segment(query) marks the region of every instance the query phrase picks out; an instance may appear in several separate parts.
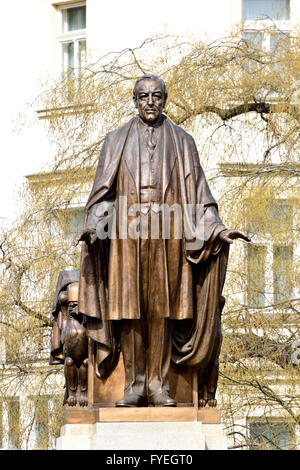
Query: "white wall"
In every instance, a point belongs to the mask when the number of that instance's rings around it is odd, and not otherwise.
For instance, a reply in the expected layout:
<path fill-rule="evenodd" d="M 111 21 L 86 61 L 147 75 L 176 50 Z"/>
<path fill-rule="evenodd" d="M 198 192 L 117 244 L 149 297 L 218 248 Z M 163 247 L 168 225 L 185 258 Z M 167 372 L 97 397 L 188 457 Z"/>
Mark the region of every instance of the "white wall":
<path fill-rule="evenodd" d="M 141 43 L 144 39 L 154 34 L 173 33 L 198 36 L 207 34 L 211 37 L 222 34 L 225 30 L 230 28 L 231 22 L 231 0 L 151 0 L 151 2 L 143 2 L 139 0 L 104 2 L 97 0 L 88 0 L 87 15 L 88 43 L 90 47 L 103 53 L 113 50 L 121 50 L 126 47 L 134 47 Z"/>
<path fill-rule="evenodd" d="M 51 158 L 51 151 L 41 123 L 33 125 L 30 121 L 37 109 L 26 109 L 27 103 L 32 103 L 35 97 L 41 92 L 40 79 L 58 72 L 57 23 L 56 9 L 59 5 L 73 3 L 68 0 L 10 0 L 1 4 L 2 30 L 2 72 L 0 76 L 1 112 L 0 116 L 2 168 L 0 179 L 0 226 L 2 218 L 13 218 L 17 212 L 16 197 L 16 189 L 23 180 L 23 176 L 40 170 L 44 163 Z M 87 47 L 93 50 L 97 58 L 104 53 L 129 47 L 136 47 L 146 38 L 155 34 L 172 33 L 212 38 L 219 37 L 231 29 L 231 25 L 241 20 L 242 8 L 242 0 L 153 0 L 149 3 L 138 0 L 87 0 Z M 19 113 L 27 111 L 28 122 L 21 132 L 14 134 L 14 125 Z M 291 13 L 300 18 L 300 0 L 291 0 Z"/>
<path fill-rule="evenodd" d="M 0 217 L 9 217 L 16 212 L 16 191 L 24 175 L 38 170 L 41 164 L 49 157 L 48 144 L 45 136 L 41 131 L 37 131 L 30 123 L 20 132 L 16 128 L 16 124 L 19 120 L 18 114 L 26 111 L 28 121 L 32 118 L 31 112 L 27 107 L 40 92 L 39 80 L 52 70 L 55 51 L 53 41 L 52 24 L 54 9 L 48 0 L 16 0 L 1 3 L 2 41 L 1 56 L 2 64 L 0 78 L 0 93 L 1 111 L 0 115 L 1 143 L 0 204 Z"/>

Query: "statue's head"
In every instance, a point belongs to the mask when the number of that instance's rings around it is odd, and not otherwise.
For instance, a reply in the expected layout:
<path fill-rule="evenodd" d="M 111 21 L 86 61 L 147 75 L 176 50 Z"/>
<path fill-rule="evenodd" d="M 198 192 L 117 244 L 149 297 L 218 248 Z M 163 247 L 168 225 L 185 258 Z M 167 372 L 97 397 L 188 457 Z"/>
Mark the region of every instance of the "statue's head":
<path fill-rule="evenodd" d="M 163 80 L 150 73 L 142 76 L 137 79 L 133 92 L 133 100 L 141 118 L 148 124 L 157 122 L 161 115 L 167 99 L 167 93 L 166 86 Z"/>

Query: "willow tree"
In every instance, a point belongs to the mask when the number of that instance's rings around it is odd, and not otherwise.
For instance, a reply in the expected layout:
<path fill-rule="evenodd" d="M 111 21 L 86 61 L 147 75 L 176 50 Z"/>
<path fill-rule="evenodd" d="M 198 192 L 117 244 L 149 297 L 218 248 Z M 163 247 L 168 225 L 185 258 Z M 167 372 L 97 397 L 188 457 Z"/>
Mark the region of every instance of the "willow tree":
<path fill-rule="evenodd" d="M 246 230 L 254 241 L 247 249 L 241 242 L 231 253 L 225 292 L 227 301 L 223 316 L 223 340 L 219 390 L 219 403 L 232 447 L 249 447 L 249 424 L 244 417 L 271 420 L 272 433 L 265 436 L 263 431 L 257 433 L 257 446 L 276 447 L 287 444 L 277 439 L 273 420 L 285 418 L 292 428 L 299 424 L 299 401 L 297 343 L 299 336 L 299 293 L 297 289 L 297 243 L 299 228 L 299 215 L 297 211 L 298 183 L 300 168 L 298 161 L 300 120 L 299 94 L 300 54 L 300 34 L 296 31 L 288 37 L 277 29 L 265 29 L 258 34 L 272 35 L 273 50 L 264 50 L 257 41 L 238 28 L 231 35 L 209 43 L 192 41 L 173 36 L 157 37 L 146 40 L 139 47 L 105 55 L 79 71 L 70 69 L 58 82 L 49 84 L 35 107 L 39 119 L 46 127 L 50 141 L 55 145 L 56 154 L 46 171 L 30 177 L 22 193 L 22 215 L 2 237 L 0 247 L 2 260 L 0 302 L 1 333 L 6 343 L 6 362 L 1 369 L 0 390 L 4 400 L 22 388 L 35 397 L 28 409 L 28 417 L 17 429 L 17 444 L 21 435 L 29 441 L 34 421 L 40 409 L 38 397 L 55 394 L 60 409 L 62 399 L 62 368 L 47 366 L 52 321 L 51 304 L 58 272 L 62 269 L 79 267 L 79 250 L 71 247 L 71 226 L 74 222 L 74 208 L 84 205 L 92 183 L 101 145 L 107 133 L 123 124 L 135 114 L 132 98 L 133 85 L 137 77 L 150 71 L 164 79 L 169 90 L 165 114 L 195 136 L 202 165 L 219 203 L 222 217 L 226 225 Z M 59 428 L 59 412 L 56 419 L 51 421 L 54 435 Z M 41 447 L 50 445 L 41 433 Z"/>

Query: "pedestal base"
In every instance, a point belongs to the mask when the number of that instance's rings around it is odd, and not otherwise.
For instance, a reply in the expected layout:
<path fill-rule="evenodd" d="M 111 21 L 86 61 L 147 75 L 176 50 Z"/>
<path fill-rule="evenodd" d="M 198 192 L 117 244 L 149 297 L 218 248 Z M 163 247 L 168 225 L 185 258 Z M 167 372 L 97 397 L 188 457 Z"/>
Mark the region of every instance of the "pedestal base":
<path fill-rule="evenodd" d="M 141 408 L 129 409 L 107 408 L 87 412 L 88 422 L 83 423 L 83 411 L 77 410 L 80 418 L 76 417 L 76 410 L 65 410 L 65 423 L 62 427 L 60 436 L 57 440 L 57 450 L 158 450 L 227 450 L 227 440 L 220 422 L 220 414 L 217 410 L 207 409 L 199 410 L 192 408 Z"/>

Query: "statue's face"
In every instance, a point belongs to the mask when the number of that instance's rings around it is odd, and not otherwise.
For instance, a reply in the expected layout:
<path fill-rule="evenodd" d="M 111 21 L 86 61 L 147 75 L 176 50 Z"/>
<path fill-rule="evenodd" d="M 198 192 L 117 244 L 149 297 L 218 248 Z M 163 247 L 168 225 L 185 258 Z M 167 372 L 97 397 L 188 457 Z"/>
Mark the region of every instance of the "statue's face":
<path fill-rule="evenodd" d="M 72 301 L 68 303 L 68 312 L 70 316 L 75 317 L 78 315 L 78 302 Z"/>
<path fill-rule="evenodd" d="M 138 110 L 140 116 L 145 122 L 149 123 L 154 123 L 158 120 L 162 113 L 165 103 L 165 99 L 163 90 L 162 85 L 159 81 L 150 79 L 144 79 L 139 82 L 136 89 L 135 106 Z"/>

